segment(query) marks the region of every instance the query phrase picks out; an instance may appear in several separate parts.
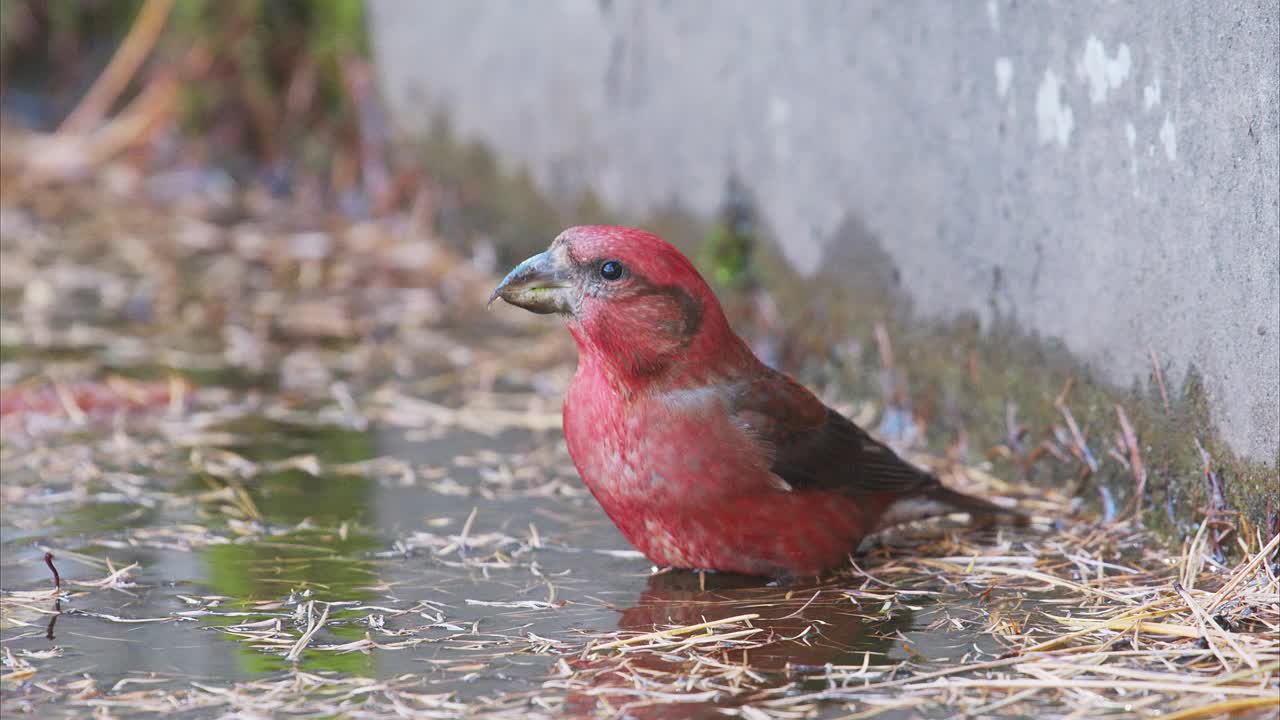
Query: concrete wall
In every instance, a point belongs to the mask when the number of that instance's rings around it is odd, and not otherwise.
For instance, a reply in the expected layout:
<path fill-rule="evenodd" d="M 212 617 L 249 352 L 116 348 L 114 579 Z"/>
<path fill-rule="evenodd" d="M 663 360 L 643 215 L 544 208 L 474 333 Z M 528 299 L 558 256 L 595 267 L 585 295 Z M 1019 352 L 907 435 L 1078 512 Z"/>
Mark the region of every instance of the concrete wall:
<path fill-rule="evenodd" d="M 771 3 L 736 0 L 553 0 L 468 3 L 370 0 L 374 48 L 384 89 L 398 126 L 421 129 L 437 110 L 447 111 L 461 135 L 486 141 L 513 165 L 526 165 L 553 194 L 593 187 L 611 205 L 639 212 L 677 197 L 691 209 L 710 213 L 719 202 L 727 172 L 745 177 L 791 262 L 808 272 L 830 255 L 834 230 L 850 219 L 871 230 L 894 260 L 919 311 L 945 316 L 964 310 L 1012 314 L 1023 327 L 1057 338 L 1123 386 L 1149 372 L 1149 347 L 1174 364 L 1173 382 L 1193 362 L 1206 377 L 1216 419 L 1234 450 L 1259 461 L 1275 463 L 1280 429 L 1280 154 L 1280 8 L 1274 0 L 1053 1 L 945 0 Z"/>

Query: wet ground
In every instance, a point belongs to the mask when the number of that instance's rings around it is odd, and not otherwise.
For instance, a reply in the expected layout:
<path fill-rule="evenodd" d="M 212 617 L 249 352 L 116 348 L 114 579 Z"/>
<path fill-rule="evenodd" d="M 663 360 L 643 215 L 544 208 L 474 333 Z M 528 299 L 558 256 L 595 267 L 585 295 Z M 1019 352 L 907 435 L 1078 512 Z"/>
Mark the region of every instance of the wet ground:
<path fill-rule="evenodd" d="M 5 700 L 11 710 L 82 712 L 84 705 L 56 706 L 38 684 L 92 677 L 94 692 L 177 689 L 269 679 L 292 671 L 391 680 L 411 674 L 422 681 L 418 692 L 448 693 L 454 702 L 496 703 L 545 694 L 557 685 L 558 666 L 597 638 L 751 615 L 751 651 L 727 647 L 726 655 L 750 653 L 751 687 L 824 687 L 825 666 L 885 666 L 908 660 L 923 670 L 962 658 L 1003 653 L 1002 645 L 975 625 L 981 614 L 977 594 L 926 586 L 895 594 L 857 577 L 815 586 L 769 587 L 760 580 L 679 572 L 654 575 L 648 562 L 631 550 L 577 480 L 557 431 L 511 427 L 484 434 L 453 426 L 404 428 L 356 418 L 347 426 L 254 414 L 209 424 L 201 443 L 185 457 L 131 446 L 157 442 L 131 436 L 129 417 L 83 426 L 71 448 L 11 454 L 4 475 L 11 494 L 1 529 L 4 589 L 37 593 L 52 585 L 42 554 L 52 550 L 67 593 L 59 599 L 26 596 L 0 634 L 7 652 L 32 659 L 39 671 Z M 591 682 L 564 682 L 562 690 L 583 713 L 595 709 Z M 60 491 L 47 477 L 92 474 L 91 480 Z M 494 406 L 527 404 L 529 393 L 495 394 Z M 549 419 L 511 410 L 513 424 L 551 423 Z M 301 648 L 297 640 L 326 617 Z M 226 710 L 219 706 L 193 714 L 217 716 Z M 606 673 L 602 688 L 620 681 Z M 113 570 L 128 570 L 103 584 Z"/>
<path fill-rule="evenodd" d="M 560 437 L 560 400 L 573 368 L 573 349 L 562 331 L 515 311 L 482 308 L 494 278 L 492 260 L 454 256 L 421 227 L 382 223 L 317 233 L 248 220 L 216 225 L 190 213 L 42 194 L 8 201 L 0 218 L 0 430 L 3 702 L 5 713 L 49 717 L 162 713 L 185 717 L 606 716 L 655 717 L 950 717 L 959 709 L 976 716 L 1160 715 L 1172 709 L 1269 711 L 1278 667 L 1271 539 L 1240 536 L 1241 566 L 1223 566 L 1194 542 L 1177 557 L 1131 524 L 1094 524 L 1059 493 L 994 477 L 984 465 L 912 455 L 963 488 L 1016 500 L 1035 521 L 1024 529 L 969 530 L 957 518 L 895 533 L 866 549 L 852 570 L 821 582 L 772 586 L 760 580 L 679 572 L 657 574 L 619 535 L 577 478 Z M 883 414 L 874 402 L 819 390 L 873 427 Z M 1182 593 L 1218 613 L 1234 631 L 1207 630 Z M 47 552 L 62 579 L 55 591 Z"/>

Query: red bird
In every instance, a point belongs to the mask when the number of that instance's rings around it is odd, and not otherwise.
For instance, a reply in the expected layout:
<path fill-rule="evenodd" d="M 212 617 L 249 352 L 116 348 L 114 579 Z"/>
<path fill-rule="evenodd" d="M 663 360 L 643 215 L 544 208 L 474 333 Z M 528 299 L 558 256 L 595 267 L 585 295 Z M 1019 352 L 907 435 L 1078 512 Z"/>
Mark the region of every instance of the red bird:
<path fill-rule="evenodd" d="M 904 521 L 953 512 L 987 516 L 1006 511 L 990 503 L 945 488 L 937 478 L 908 463 L 791 378 L 764 365 L 730 327 L 713 292 L 686 257 L 658 236 L 636 229 L 586 225 L 564 231 L 547 250 L 524 261 L 511 271 L 491 296 L 536 313 L 563 315 L 579 349 L 579 364 L 562 407 L 567 448 L 583 480 L 622 534 L 655 565 L 769 576 L 811 576 L 844 563 L 866 535 Z"/>

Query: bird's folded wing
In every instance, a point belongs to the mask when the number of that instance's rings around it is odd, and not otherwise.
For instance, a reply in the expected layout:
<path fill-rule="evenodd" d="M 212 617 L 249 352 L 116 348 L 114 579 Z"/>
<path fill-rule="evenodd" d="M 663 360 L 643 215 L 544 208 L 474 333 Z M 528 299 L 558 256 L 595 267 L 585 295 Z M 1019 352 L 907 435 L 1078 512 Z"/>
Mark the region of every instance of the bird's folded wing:
<path fill-rule="evenodd" d="M 771 461 L 770 470 L 795 490 L 821 490 L 847 492 L 853 494 L 883 492 L 913 492 L 938 484 L 936 478 L 900 458 L 891 448 L 875 439 L 841 414 L 829 408 L 805 388 L 785 375 L 772 373 L 764 377 L 742 384 L 734 394 L 730 409 L 734 420 Z"/>

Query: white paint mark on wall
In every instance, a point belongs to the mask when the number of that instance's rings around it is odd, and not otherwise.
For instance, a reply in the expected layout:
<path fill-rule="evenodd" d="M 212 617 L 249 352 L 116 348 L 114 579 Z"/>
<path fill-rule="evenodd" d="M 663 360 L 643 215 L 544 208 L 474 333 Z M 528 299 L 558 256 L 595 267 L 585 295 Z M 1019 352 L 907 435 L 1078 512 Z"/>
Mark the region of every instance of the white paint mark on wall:
<path fill-rule="evenodd" d="M 1013 70 L 1012 61 L 1006 57 L 1001 57 L 996 59 L 994 68 L 995 72 L 998 97 L 1003 98 L 1007 95 L 1011 85 Z"/>
<path fill-rule="evenodd" d="M 1127 77 L 1131 69 L 1132 61 L 1130 49 L 1124 42 L 1120 44 L 1114 57 L 1108 57 L 1103 43 L 1095 35 L 1090 35 L 1086 41 L 1083 54 L 1077 66 L 1077 76 L 1088 82 L 1090 99 L 1093 104 L 1105 102 L 1108 92 L 1119 88 Z"/>
<path fill-rule="evenodd" d="M 1000 28 L 999 8 L 997 0 L 987 0 L 986 7 L 988 19 L 993 31 L 999 32 Z"/>
<path fill-rule="evenodd" d="M 1143 102 L 1145 111 L 1149 111 L 1161 103 L 1161 86 L 1160 81 L 1157 77 L 1151 84 L 1144 87 L 1143 94 Z"/>
<path fill-rule="evenodd" d="M 1041 144 L 1049 144 L 1056 141 L 1060 148 L 1067 148 L 1074 125 L 1074 120 L 1072 108 L 1062 101 L 1060 81 L 1051 69 L 1046 69 L 1044 77 L 1037 91 L 1036 106 L 1038 136 Z"/>
<path fill-rule="evenodd" d="M 786 125 L 790 116 L 790 105 L 784 98 L 777 96 L 772 96 L 769 101 L 768 114 L 769 125 L 776 127 L 782 127 Z"/>
<path fill-rule="evenodd" d="M 1132 67 L 1131 53 L 1128 44 L 1121 42 L 1117 49 L 1115 58 L 1107 62 L 1107 80 L 1110 90 L 1118 89 L 1128 76 Z"/>
<path fill-rule="evenodd" d="M 791 114 L 791 105 L 785 98 L 775 95 L 770 98 L 768 106 L 768 123 L 773 132 L 774 140 L 774 156 L 780 161 L 785 161 L 790 158 L 791 150 L 790 138 L 787 129 Z"/>
<path fill-rule="evenodd" d="M 1177 144 L 1176 129 L 1167 112 L 1164 121 L 1159 132 L 1159 137 L 1164 147 L 1166 155 L 1171 162 L 1177 159 Z"/>
<path fill-rule="evenodd" d="M 1136 141 L 1137 137 L 1136 128 L 1132 121 L 1126 121 L 1125 126 L 1125 133 L 1130 153 L 1130 169 L 1134 187 L 1134 192 L 1135 196 L 1139 195 L 1140 191 L 1138 183 L 1138 154 L 1136 148 Z"/>

